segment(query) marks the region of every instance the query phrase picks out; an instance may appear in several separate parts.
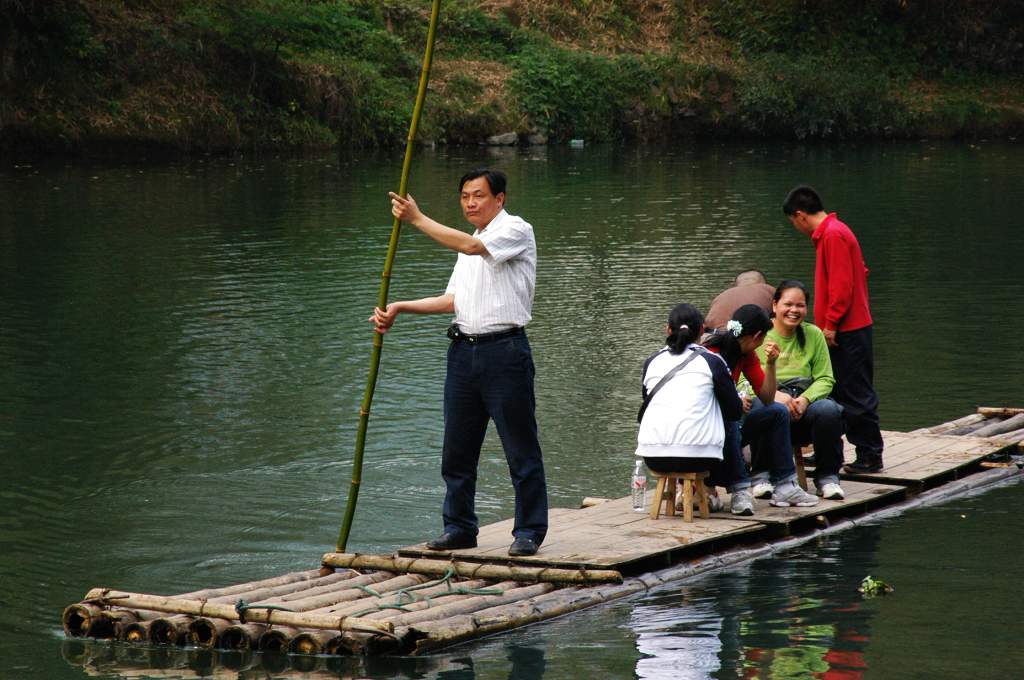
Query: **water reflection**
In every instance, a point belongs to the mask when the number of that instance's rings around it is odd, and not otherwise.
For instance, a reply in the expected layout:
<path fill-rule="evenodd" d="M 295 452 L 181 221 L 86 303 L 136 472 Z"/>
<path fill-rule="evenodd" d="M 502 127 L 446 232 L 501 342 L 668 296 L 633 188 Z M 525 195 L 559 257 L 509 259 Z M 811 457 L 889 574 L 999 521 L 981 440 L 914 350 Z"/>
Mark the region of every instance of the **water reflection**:
<path fill-rule="evenodd" d="M 872 612 L 856 589 L 861 577 L 873 571 L 881 529 L 876 525 L 852 531 L 848 540 L 806 546 L 780 557 L 755 561 L 741 569 L 717 573 L 689 584 L 654 591 L 634 607 L 630 619 L 637 636 L 637 649 L 643 656 L 637 662 L 636 673 L 639 678 L 700 680 L 717 677 L 853 680 L 862 676 L 867 666 L 863 655 L 870 641 Z"/>
<path fill-rule="evenodd" d="M 81 669 L 87 676 L 126 680 L 134 678 L 211 678 L 227 680 L 246 680 L 252 678 L 269 678 L 313 680 L 346 680 L 365 677 L 450 680 L 479 680 L 499 677 L 486 670 L 479 676 L 471 655 L 442 655 L 412 658 L 374 658 L 293 656 L 284 654 L 169 647 L 154 647 L 146 648 L 86 639 L 65 639 L 61 647 L 62 658 L 72 667 Z M 545 650 L 537 647 L 513 645 L 507 648 L 507 673 L 499 676 L 510 680 L 545 677 Z"/>

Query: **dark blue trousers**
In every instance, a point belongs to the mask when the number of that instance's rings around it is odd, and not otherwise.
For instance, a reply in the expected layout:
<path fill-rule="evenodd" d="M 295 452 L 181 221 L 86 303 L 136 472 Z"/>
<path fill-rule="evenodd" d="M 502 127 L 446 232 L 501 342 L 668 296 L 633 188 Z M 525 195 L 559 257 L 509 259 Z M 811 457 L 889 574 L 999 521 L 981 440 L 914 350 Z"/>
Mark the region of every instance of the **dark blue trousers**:
<path fill-rule="evenodd" d="M 830 398 L 823 398 L 811 403 L 800 420 L 790 423 L 793 443 L 802 446 L 812 442 L 814 448 L 815 464 L 814 479 L 823 483 L 837 481 L 843 461 L 843 428 L 842 407 Z"/>
<path fill-rule="evenodd" d="M 857 459 L 880 457 L 884 448 L 877 411 L 879 400 L 873 386 L 873 335 L 872 326 L 852 331 L 837 333 L 837 347 L 830 347 L 830 356 L 836 382 L 831 397 L 843 407 L 843 416 L 847 440 L 855 446 Z"/>
<path fill-rule="evenodd" d="M 540 544 L 545 537 L 548 525 L 546 482 L 535 414 L 534 376 L 535 370 L 529 343 L 524 333 L 491 341 L 475 343 L 456 339 L 449 345 L 444 400 L 445 431 L 442 458 L 442 475 L 446 484 L 446 494 L 443 510 L 445 532 L 460 535 L 478 535 L 478 521 L 475 511 L 475 495 L 478 463 L 488 421 L 493 420 L 502 443 L 515 492 L 515 514 L 513 536 L 531 538 Z"/>
<path fill-rule="evenodd" d="M 731 457 L 739 461 L 738 466 L 743 462 L 741 451 L 743 445 L 750 443 L 755 471 L 768 470 L 773 485 L 792 480 L 797 475 L 793 458 L 790 429 L 790 416 L 787 408 L 779 403 L 764 405 L 759 400 L 755 400 L 754 406 L 744 417 L 740 431 L 731 435 L 728 422 L 726 429 L 726 451 L 732 448 L 734 452 Z M 728 460 L 731 456 L 723 451 L 724 457 Z M 745 485 L 750 486 L 749 474 Z"/>

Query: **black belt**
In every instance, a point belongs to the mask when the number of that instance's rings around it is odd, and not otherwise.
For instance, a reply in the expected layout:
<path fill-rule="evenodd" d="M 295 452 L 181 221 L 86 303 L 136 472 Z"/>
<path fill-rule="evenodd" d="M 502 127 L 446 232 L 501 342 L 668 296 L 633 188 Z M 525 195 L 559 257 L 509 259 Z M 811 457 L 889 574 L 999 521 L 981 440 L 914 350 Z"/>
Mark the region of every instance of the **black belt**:
<path fill-rule="evenodd" d="M 517 327 L 497 332 L 481 334 L 467 334 L 462 332 L 456 324 L 452 324 L 447 331 L 447 336 L 454 341 L 463 341 L 471 343 L 484 343 L 523 334 L 526 330 L 522 327 Z"/>

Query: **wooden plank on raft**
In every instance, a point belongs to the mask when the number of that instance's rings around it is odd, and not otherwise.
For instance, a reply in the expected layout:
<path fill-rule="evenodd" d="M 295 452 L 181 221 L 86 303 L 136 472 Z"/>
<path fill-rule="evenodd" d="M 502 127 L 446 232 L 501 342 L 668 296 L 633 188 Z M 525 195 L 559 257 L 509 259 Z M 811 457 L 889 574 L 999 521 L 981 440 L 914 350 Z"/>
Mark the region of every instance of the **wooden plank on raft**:
<path fill-rule="evenodd" d="M 904 485 L 918 490 L 927 489 L 953 479 L 978 468 L 983 459 L 1008 448 L 1010 444 L 993 439 L 950 435 L 917 435 L 894 432 L 883 432 L 886 448 L 884 454 L 884 468 L 880 473 L 862 474 L 841 473 L 843 480 L 857 480 L 885 484 Z M 845 442 L 845 460 L 855 459 L 854 446 Z"/>
<path fill-rule="evenodd" d="M 691 523 L 684 523 L 681 517 L 664 517 L 652 521 L 647 512 L 633 512 L 629 496 L 585 508 L 569 509 L 559 513 L 557 520 L 551 520 L 547 537 L 539 552 L 535 556 L 511 558 L 507 555 L 512 520 L 506 520 L 481 528 L 477 548 L 441 553 L 457 560 L 498 562 L 553 567 L 596 569 L 615 569 L 622 565 L 668 553 L 693 552 L 693 548 L 708 542 L 762 531 L 761 525 L 736 519 L 727 512 L 715 513 L 708 519 L 697 518 Z M 410 557 L 438 557 L 438 553 L 420 544 L 399 549 L 398 555 Z"/>
<path fill-rule="evenodd" d="M 809 507 L 772 507 L 768 499 L 754 499 L 754 515 L 737 519 L 771 525 L 797 525 L 804 526 L 808 518 L 819 524 L 829 524 L 840 518 L 863 513 L 881 505 L 897 502 L 907 495 L 904 486 L 847 480 L 841 484 L 846 497 L 842 500 L 829 500 L 821 499 L 817 505 Z M 725 495 L 723 499 L 727 508 L 731 500 L 731 496 Z M 784 533 L 790 533 L 788 527 Z"/>

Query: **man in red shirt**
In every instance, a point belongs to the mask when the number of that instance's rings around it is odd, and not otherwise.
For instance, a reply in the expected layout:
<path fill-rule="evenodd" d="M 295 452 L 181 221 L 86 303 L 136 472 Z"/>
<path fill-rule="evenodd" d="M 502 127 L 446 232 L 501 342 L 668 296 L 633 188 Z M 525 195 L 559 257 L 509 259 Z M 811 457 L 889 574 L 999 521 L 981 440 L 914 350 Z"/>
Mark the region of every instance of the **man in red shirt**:
<path fill-rule="evenodd" d="M 811 238 L 816 250 L 814 297 L 814 321 L 822 330 L 828 344 L 836 383 L 831 396 L 843 407 L 847 438 L 856 448 L 856 460 L 843 468 L 849 473 L 879 472 L 882 468 L 883 442 L 879 428 L 878 397 L 873 387 L 872 317 L 869 310 L 867 280 L 868 269 L 865 264 L 858 241 L 849 227 L 838 219 L 835 213 L 826 213 L 821 198 L 813 188 L 803 185 L 791 190 L 783 205 L 783 211 L 795 228 Z"/>

